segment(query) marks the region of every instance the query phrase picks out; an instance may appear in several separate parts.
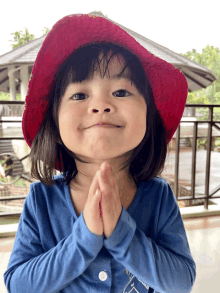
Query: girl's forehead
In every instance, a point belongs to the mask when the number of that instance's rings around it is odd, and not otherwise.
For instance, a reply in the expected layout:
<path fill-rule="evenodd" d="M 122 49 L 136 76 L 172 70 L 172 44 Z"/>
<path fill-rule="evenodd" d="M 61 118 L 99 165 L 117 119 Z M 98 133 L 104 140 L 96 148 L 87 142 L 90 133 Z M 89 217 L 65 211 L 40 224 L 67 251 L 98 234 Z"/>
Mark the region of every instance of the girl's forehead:
<path fill-rule="evenodd" d="M 104 58 L 102 53 L 100 53 L 99 58 L 100 63 L 101 61 L 102 66 L 106 66 L 108 62 L 109 64 L 109 66 L 108 67 L 112 69 L 118 68 L 122 68 L 126 65 L 124 57 L 120 54 L 115 55 L 117 54 L 111 55 L 114 53 L 110 52 Z"/>
<path fill-rule="evenodd" d="M 112 54 L 110 51 L 107 56 L 104 59 L 102 52 L 99 56 L 99 63 L 95 64 L 94 71 L 94 75 L 93 74 L 90 74 L 91 78 L 92 76 L 96 75 L 100 75 L 103 76 L 105 72 L 105 77 L 110 78 L 120 74 L 126 65 L 126 63 L 124 57 L 120 54 L 115 55 L 111 56 Z M 128 67 L 126 67 L 126 68 L 123 72 L 123 76 L 131 77 L 130 76 L 130 71 Z"/>

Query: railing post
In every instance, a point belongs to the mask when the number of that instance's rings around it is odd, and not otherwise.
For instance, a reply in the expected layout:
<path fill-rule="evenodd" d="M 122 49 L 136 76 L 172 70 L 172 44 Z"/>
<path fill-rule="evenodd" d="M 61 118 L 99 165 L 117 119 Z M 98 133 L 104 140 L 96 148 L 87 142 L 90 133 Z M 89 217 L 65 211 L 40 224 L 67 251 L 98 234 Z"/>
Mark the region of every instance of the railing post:
<path fill-rule="evenodd" d="M 180 124 L 179 124 L 176 134 L 176 145 L 175 162 L 175 173 L 174 188 L 174 192 L 176 196 L 176 197 L 178 201 L 178 187 L 179 171 L 179 157 L 180 141 Z"/>
<path fill-rule="evenodd" d="M 196 166 L 196 158 L 197 142 L 197 137 L 198 127 L 198 123 L 196 122 L 194 122 L 193 137 L 192 154 L 192 161 L 191 178 L 191 194 L 193 199 L 195 199 L 195 182 Z"/>
<path fill-rule="evenodd" d="M 212 131 L 213 113 L 213 107 L 209 106 L 209 119 L 208 128 L 207 145 L 207 150 L 206 167 L 205 185 L 205 193 L 206 197 L 204 203 L 204 207 L 207 211 L 208 210 L 209 192 L 210 171 L 210 169 L 211 154 L 212 142 Z"/>

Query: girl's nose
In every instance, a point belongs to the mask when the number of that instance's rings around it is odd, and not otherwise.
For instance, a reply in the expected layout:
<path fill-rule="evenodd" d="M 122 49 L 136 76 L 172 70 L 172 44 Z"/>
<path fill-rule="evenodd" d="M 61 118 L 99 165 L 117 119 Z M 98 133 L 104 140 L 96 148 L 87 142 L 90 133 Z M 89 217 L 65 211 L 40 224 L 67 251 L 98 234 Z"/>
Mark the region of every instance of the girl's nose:
<path fill-rule="evenodd" d="M 102 110 L 100 110 L 96 108 L 97 109 L 93 109 L 93 112 L 100 112 L 101 114 Z M 105 110 L 104 108 L 104 112 L 110 112 L 111 111 L 110 108 L 106 108 Z"/>
<path fill-rule="evenodd" d="M 100 91 L 93 97 L 92 97 L 89 111 L 104 113 L 102 112 L 114 112 L 115 110 L 115 106 L 113 102 L 112 98 L 107 96 L 108 94 L 104 91 Z"/>

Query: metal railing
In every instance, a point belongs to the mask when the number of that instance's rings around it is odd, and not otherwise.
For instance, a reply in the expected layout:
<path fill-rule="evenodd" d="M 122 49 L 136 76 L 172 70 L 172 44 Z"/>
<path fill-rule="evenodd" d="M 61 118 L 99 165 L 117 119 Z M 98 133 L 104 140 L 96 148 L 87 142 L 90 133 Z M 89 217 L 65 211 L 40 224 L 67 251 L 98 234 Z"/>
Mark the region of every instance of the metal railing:
<path fill-rule="evenodd" d="M 186 104 L 186 107 L 197 108 L 209 108 L 209 113 L 208 120 L 204 121 L 182 121 L 177 130 L 176 135 L 176 143 L 175 162 L 174 193 L 178 201 L 179 200 L 187 200 L 204 199 L 204 208 L 208 210 L 209 199 L 216 193 L 220 190 L 220 184 L 214 188 L 211 192 L 209 192 L 210 176 L 211 151 L 212 147 L 212 127 L 214 127 L 220 131 L 220 127 L 216 124 L 220 122 L 220 121 L 213 121 L 213 112 L 214 108 L 219 108 L 220 105 L 213 105 L 191 104 Z M 191 182 L 191 196 L 187 196 L 181 197 L 178 196 L 179 183 L 179 164 L 180 142 L 180 131 L 182 123 L 193 123 L 193 132 L 192 155 L 192 159 Z M 198 123 L 204 123 L 208 124 L 207 145 L 206 167 L 205 184 L 205 192 L 204 196 L 195 196 L 195 190 L 196 158 L 197 150 L 198 128 Z M 214 198 L 220 198 L 220 196 L 216 197 Z M 220 132 L 219 135 L 220 137 Z"/>
<path fill-rule="evenodd" d="M 209 115 L 208 120 L 204 121 L 182 121 L 176 132 L 175 164 L 174 185 L 174 193 L 178 201 L 183 200 L 204 199 L 205 201 L 204 208 L 208 209 L 209 200 L 216 192 L 220 190 L 220 185 L 216 186 L 209 194 L 210 170 L 211 151 L 212 137 L 212 127 L 214 127 L 220 131 L 220 127 L 216 124 L 220 122 L 220 121 L 213 121 L 213 109 L 216 107 L 220 107 L 220 105 L 216 105 L 186 104 L 185 113 L 188 107 L 193 108 L 200 108 L 205 107 L 209 109 Z M 180 131 L 182 123 L 192 123 L 194 124 L 193 128 L 192 159 L 191 184 L 191 196 L 178 196 L 179 186 L 179 167 L 180 145 Z M 195 197 L 195 177 L 196 169 L 195 171 L 196 161 L 197 146 L 198 132 L 198 123 L 208 123 L 207 148 L 206 170 L 205 185 L 205 192 L 204 196 Z M 17 113 L 23 113 L 24 101 L 0 101 L 0 105 L 6 105 L 10 108 L 10 105 L 20 105 L 23 111 L 16 109 L 16 113 L 13 112 L 13 108 L 7 110 L 11 116 L 17 116 Z M 0 201 L 24 199 L 28 196 L 26 195 L 22 196 L 8 196 L 0 197 Z M 24 140 L 24 137 L 13 137 L 0 137 L 0 141 L 7 140 Z M 0 213 L 0 217 L 3 216 L 20 215 L 21 213 L 16 212 L 12 213 Z M 21 122 L 21 120 L 17 121 L 11 120 L 4 121 L 0 119 L 0 125 L 5 122 L 10 123 Z M 36 180 L 33 180 L 24 174 L 22 177 L 30 182 L 34 182 Z M 220 197 L 214 197 L 219 199 Z M 27 157 L 26 155 L 23 159 Z M 193 112 L 195 113 L 195 109 Z M 220 138 L 220 132 L 219 135 Z"/>
<path fill-rule="evenodd" d="M 2 151 L 1 147 L 2 148 L 8 148 L 8 152 L 11 153 L 12 147 L 12 146 L 9 141 L 16 140 L 24 140 L 23 134 L 22 136 L 7 136 L 5 137 L 2 135 L 3 131 L 2 125 L 5 123 L 21 123 L 21 118 L 20 120 L 2 120 L 2 117 L 6 117 L 10 119 L 10 117 L 18 117 L 22 118 L 23 109 L 25 101 L 0 101 L 0 151 Z M 6 196 L 0 196 L 0 203 L 6 201 L 23 200 L 28 196 L 26 195 L 8 196 L 8 192 L 6 192 Z M 17 211 L 13 212 L 2 212 L 0 213 L 0 217 L 11 216 L 20 216 L 22 212 L 18 212 Z M 22 178 L 27 181 L 31 183 L 35 181 L 36 180 L 31 179 L 27 174 L 23 173 L 21 177 Z M 22 158 L 19 158 L 20 163 L 28 157 L 28 155 L 27 155 Z M 7 144 L 2 146 L 2 141 L 8 141 L 8 146 Z M 3 153 L 5 152 L 4 150 Z"/>

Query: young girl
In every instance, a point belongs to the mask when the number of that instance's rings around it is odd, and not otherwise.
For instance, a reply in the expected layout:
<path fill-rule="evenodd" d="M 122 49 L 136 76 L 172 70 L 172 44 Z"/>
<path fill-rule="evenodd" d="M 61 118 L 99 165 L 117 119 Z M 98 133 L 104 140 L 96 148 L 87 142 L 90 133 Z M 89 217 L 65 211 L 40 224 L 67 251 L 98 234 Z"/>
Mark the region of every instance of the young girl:
<path fill-rule="evenodd" d="M 4 275 L 4 280 L 9 293 L 68 293 L 90 292 L 133 293 L 157 292 L 182 293 L 191 291 L 196 275 L 196 267 L 190 251 L 183 223 L 176 199 L 166 180 L 159 177 L 163 169 L 167 152 L 167 145 L 179 125 L 185 106 L 188 87 L 184 75 L 172 65 L 151 54 L 123 29 L 108 19 L 91 15 L 76 14 L 65 17 L 56 23 L 47 36 L 39 52 L 32 71 L 23 118 L 23 131 L 25 139 L 31 148 L 32 176 L 41 181 L 31 184 L 29 194 L 25 201 L 8 267 Z M 54 169 L 61 172 L 55 176 Z"/>

